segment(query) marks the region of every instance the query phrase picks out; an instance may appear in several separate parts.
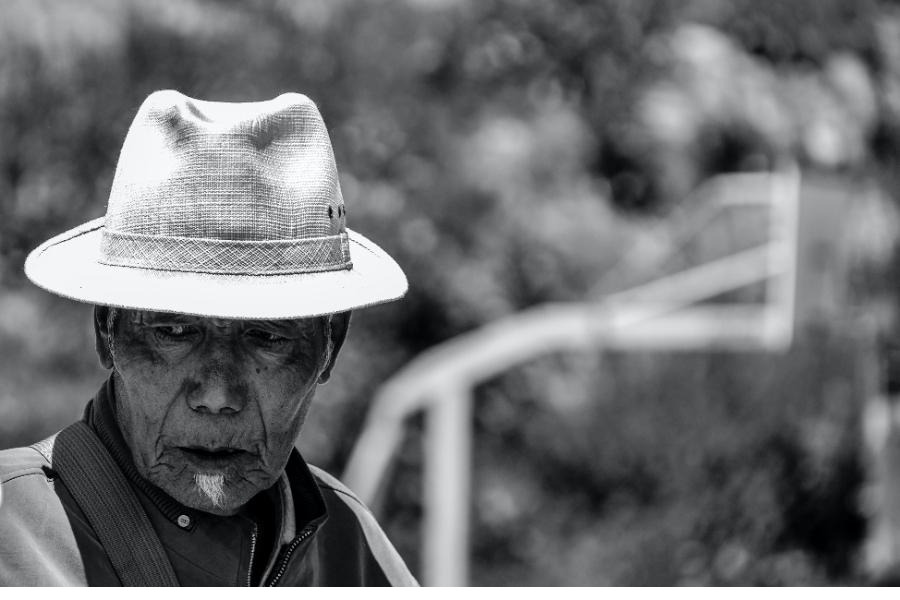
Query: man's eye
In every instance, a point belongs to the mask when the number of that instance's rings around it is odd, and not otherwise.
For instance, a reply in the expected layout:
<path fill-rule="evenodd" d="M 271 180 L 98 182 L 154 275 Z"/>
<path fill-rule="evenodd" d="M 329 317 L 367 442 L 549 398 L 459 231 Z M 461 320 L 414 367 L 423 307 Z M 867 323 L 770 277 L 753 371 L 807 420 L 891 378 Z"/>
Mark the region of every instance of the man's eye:
<path fill-rule="evenodd" d="M 191 327 L 187 325 L 162 325 L 153 327 L 154 334 L 160 338 L 171 341 L 182 340 L 192 336 L 196 331 Z"/>
<path fill-rule="evenodd" d="M 283 344 L 289 342 L 289 338 L 266 331 L 255 329 L 247 331 L 246 335 L 250 337 L 255 342 L 270 346 L 273 345 Z"/>

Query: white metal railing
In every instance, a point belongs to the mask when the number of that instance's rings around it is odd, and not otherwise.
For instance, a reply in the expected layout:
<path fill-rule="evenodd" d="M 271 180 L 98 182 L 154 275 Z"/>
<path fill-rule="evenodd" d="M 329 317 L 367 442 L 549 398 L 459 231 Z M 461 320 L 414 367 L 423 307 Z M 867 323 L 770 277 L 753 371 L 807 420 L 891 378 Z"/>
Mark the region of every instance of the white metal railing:
<path fill-rule="evenodd" d="M 607 297 L 598 303 L 545 304 L 499 320 L 425 351 L 380 387 L 344 474 L 344 481 L 369 504 L 374 504 L 396 450 L 402 443 L 405 419 L 419 410 L 426 412 L 424 483 L 423 583 L 441 586 L 465 585 L 468 580 L 468 558 L 473 386 L 527 360 L 561 350 L 606 348 L 619 350 L 662 349 L 784 350 L 790 345 L 793 331 L 797 260 L 799 173 L 794 166 L 782 172 L 718 176 L 709 182 L 722 206 L 757 204 L 771 207 L 769 243 Z M 755 282 L 766 282 L 766 302 L 761 305 L 691 305 Z"/>

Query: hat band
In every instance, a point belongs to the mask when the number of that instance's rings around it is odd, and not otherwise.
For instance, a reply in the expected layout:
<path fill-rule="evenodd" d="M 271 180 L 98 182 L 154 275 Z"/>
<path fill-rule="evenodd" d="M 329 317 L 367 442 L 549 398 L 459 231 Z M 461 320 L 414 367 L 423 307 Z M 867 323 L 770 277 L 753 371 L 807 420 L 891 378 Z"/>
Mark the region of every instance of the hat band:
<path fill-rule="evenodd" d="M 253 241 L 159 236 L 122 232 L 103 228 L 99 262 L 108 265 L 159 270 L 217 274 L 250 275 L 298 274 L 351 269 L 348 234 L 344 232 L 336 235 L 304 239 Z"/>

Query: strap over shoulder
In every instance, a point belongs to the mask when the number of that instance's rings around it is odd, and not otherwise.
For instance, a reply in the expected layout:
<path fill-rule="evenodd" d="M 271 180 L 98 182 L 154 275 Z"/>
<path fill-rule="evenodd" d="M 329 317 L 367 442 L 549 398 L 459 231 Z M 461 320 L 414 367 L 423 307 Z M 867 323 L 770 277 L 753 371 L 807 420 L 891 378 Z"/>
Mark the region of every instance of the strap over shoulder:
<path fill-rule="evenodd" d="M 86 423 L 79 421 L 64 429 L 55 436 L 32 446 L 51 463 L 51 467 L 62 480 L 87 518 L 107 553 L 120 580 L 125 586 L 179 586 L 178 582 L 164 549 L 144 510 L 125 477 L 101 441 Z"/>

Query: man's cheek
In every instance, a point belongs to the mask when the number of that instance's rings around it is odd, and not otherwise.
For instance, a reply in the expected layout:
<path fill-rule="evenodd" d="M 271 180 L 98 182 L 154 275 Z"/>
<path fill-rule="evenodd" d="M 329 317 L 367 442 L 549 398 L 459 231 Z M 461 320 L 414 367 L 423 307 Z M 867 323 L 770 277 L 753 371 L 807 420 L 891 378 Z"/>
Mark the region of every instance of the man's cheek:
<path fill-rule="evenodd" d="M 147 460 L 151 462 L 156 460 L 162 425 L 164 418 L 164 414 L 150 396 L 139 399 L 139 405 L 132 411 L 133 427 L 138 439 L 134 440 Z"/>
<path fill-rule="evenodd" d="M 302 392 L 291 391 L 271 397 L 260 403 L 260 416 L 264 426 L 267 439 L 266 445 L 272 449 L 292 446 L 302 425 L 302 413 L 303 397 Z"/>
<path fill-rule="evenodd" d="M 142 368 L 133 363 L 120 375 L 125 391 L 123 404 L 119 409 L 124 411 L 135 443 L 139 445 L 143 454 L 149 458 L 155 453 L 167 409 L 171 404 L 173 391 L 172 387 L 173 375 L 151 365 Z"/>
<path fill-rule="evenodd" d="M 280 429 L 275 431 L 270 430 L 266 446 L 266 455 L 262 457 L 265 470 L 271 474 L 275 474 L 284 468 L 292 450 L 293 450 L 296 439 L 293 430 Z"/>
<path fill-rule="evenodd" d="M 294 440 L 299 433 L 302 423 L 302 396 L 298 396 L 292 398 L 288 396 L 283 396 L 269 402 L 267 407 L 261 408 L 261 418 L 265 427 L 268 439 L 268 445 L 272 446 L 284 443 L 284 440 Z"/>
<path fill-rule="evenodd" d="M 270 459 L 280 462 L 286 460 L 300 433 L 311 394 L 308 390 L 298 390 L 293 397 L 285 396 L 280 397 L 276 410 L 267 415 L 263 415 L 267 428 L 267 441 L 266 445 L 271 455 Z"/>

